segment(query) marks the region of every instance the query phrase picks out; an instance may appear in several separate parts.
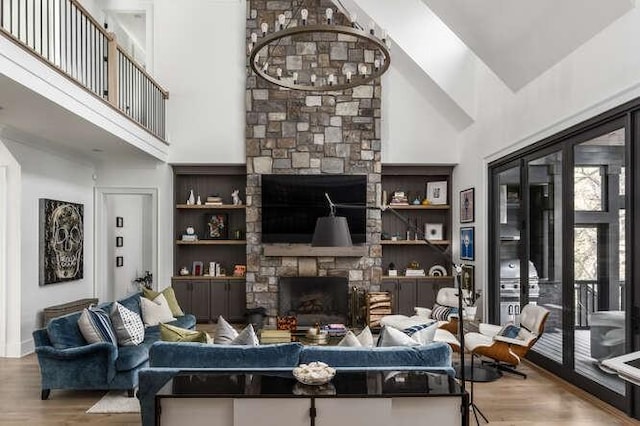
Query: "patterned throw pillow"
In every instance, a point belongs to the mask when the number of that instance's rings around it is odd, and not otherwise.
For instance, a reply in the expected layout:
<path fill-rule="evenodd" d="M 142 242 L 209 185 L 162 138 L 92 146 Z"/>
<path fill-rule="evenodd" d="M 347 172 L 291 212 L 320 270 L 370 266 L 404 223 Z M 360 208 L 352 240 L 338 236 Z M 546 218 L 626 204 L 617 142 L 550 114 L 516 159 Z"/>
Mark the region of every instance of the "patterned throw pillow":
<path fill-rule="evenodd" d="M 441 305 L 435 303 L 431 313 L 431 318 L 440 321 L 448 321 L 452 316 L 457 316 L 458 312 L 458 308 L 454 308 Z"/>
<path fill-rule="evenodd" d="M 140 344 L 144 339 L 145 332 L 142 320 L 138 314 L 128 309 L 119 303 L 114 301 L 110 316 L 110 318 L 118 340 L 118 344 L 122 346 L 132 346 Z"/>
<path fill-rule="evenodd" d="M 107 342 L 117 346 L 117 339 L 112 326 L 109 315 L 103 309 L 96 307 L 90 307 L 83 310 L 78 320 L 78 325 L 83 336 L 88 343 L 92 343 Z"/>

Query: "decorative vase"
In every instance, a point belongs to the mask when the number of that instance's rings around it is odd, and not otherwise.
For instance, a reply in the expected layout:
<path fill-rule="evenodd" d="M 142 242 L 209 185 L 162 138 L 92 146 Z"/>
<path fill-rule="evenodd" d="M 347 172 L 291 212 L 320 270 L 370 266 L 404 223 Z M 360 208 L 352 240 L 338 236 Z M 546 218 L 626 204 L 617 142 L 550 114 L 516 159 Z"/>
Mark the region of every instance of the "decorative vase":
<path fill-rule="evenodd" d="M 193 190 L 194 189 L 190 190 L 190 194 L 188 200 L 187 199 L 187 204 L 191 205 L 195 204 L 195 196 Z"/>
<path fill-rule="evenodd" d="M 202 205 L 202 201 L 201 200 L 200 195 L 198 195 L 196 204 L 198 205 Z"/>

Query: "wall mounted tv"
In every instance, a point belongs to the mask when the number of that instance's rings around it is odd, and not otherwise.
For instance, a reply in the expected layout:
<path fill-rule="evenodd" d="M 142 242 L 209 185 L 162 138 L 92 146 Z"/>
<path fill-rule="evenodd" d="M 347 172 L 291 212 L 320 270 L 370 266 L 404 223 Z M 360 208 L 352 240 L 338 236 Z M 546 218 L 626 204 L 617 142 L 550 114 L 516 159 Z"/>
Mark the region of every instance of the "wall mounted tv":
<path fill-rule="evenodd" d="M 328 193 L 334 203 L 348 204 L 366 206 L 367 192 L 366 175 L 280 175 L 264 174 L 262 178 L 262 243 L 311 243 L 317 217 L 329 216 L 330 210 L 324 194 Z M 354 245 L 366 243 L 366 209 L 342 209 L 338 208 L 336 216 L 346 216 Z"/>

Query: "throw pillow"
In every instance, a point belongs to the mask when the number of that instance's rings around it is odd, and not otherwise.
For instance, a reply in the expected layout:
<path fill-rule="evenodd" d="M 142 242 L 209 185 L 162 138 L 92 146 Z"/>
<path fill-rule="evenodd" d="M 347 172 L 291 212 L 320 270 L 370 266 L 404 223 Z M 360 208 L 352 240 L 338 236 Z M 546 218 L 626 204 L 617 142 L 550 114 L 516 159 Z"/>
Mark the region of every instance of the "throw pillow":
<path fill-rule="evenodd" d="M 107 342 L 117 346 L 117 339 L 112 326 L 108 313 L 102 309 L 97 307 L 84 308 L 78 320 L 78 326 L 82 335 L 88 343 L 92 343 Z"/>
<path fill-rule="evenodd" d="M 146 298 L 140 298 L 142 316 L 145 326 L 154 326 L 160 323 L 175 321 L 164 295 L 160 294 L 153 301 Z"/>
<path fill-rule="evenodd" d="M 162 341 L 177 342 L 189 342 L 212 343 L 211 337 L 204 331 L 200 331 L 185 329 L 167 324 L 159 323 L 160 335 Z"/>
<path fill-rule="evenodd" d="M 232 345 L 240 345 L 257 346 L 259 345 L 259 341 L 257 336 L 252 325 L 253 324 L 249 324 L 229 343 Z"/>
<path fill-rule="evenodd" d="M 366 326 L 356 337 L 357 339 L 363 347 L 373 347 L 374 345 L 374 341 L 372 333 L 369 327 L 370 326 Z"/>
<path fill-rule="evenodd" d="M 391 346 L 417 346 L 421 344 L 409 336 L 402 331 L 396 329 L 392 327 L 383 327 L 380 333 L 380 336 L 378 342 L 378 346 L 386 347 Z"/>
<path fill-rule="evenodd" d="M 215 329 L 214 342 L 216 344 L 230 344 L 238 336 L 238 332 L 220 315 Z"/>
<path fill-rule="evenodd" d="M 441 305 L 435 303 L 431 313 L 431 318 L 440 321 L 447 321 L 453 316 L 457 316 L 458 312 L 458 308 L 449 307 Z"/>
<path fill-rule="evenodd" d="M 352 331 L 348 331 L 345 335 L 340 341 L 337 346 L 357 347 L 361 347 L 363 346 L 359 340 L 356 336 Z"/>
<path fill-rule="evenodd" d="M 143 287 L 142 291 L 145 298 L 152 300 L 154 300 L 158 295 L 163 294 L 169 306 L 174 317 L 181 316 L 185 315 L 180 306 L 175 295 L 174 288 L 170 287 L 165 288 L 162 292 L 159 292 Z"/>
<path fill-rule="evenodd" d="M 517 338 L 520 332 L 521 328 L 512 324 L 507 324 L 499 331 L 497 335 L 513 339 Z"/>
<path fill-rule="evenodd" d="M 438 323 L 434 321 L 429 323 L 413 326 L 402 331 L 423 346 L 432 342 L 435 336 L 436 332 L 438 328 Z"/>
<path fill-rule="evenodd" d="M 139 315 L 123 306 L 119 302 L 114 302 L 112 308 L 110 315 L 110 318 L 117 337 L 118 344 L 122 346 L 132 346 L 140 344 L 144 339 L 144 325 Z"/>

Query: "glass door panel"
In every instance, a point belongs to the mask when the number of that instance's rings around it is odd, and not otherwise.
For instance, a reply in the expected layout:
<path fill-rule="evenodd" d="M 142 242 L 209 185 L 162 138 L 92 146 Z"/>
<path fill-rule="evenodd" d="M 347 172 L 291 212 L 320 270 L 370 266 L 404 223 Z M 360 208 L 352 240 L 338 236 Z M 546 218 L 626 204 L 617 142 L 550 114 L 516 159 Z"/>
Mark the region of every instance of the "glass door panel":
<path fill-rule="evenodd" d="M 498 192 L 495 197 L 499 204 L 498 210 L 499 222 L 497 229 L 498 235 L 499 277 L 499 282 L 496 288 L 499 290 L 499 317 L 500 325 L 515 321 L 520 312 L 520 300 L 521 294 L 520 283 L 521 279 L 520 268 L 521 263 L 520 252 L 521 228 L 520 230 L 521 218 L 520 213 L 522 197 L 520 183 L 520 168 L 518 166 L 503 171 L 497 174 L 495 188 Z"/>
<path fill-rule="evenodd" d="M 544 356 L 559 363 L 563 362 L 563 324 L 562 249 L 563 245 L 562 226 L 562 152 L 557 151 L 536 159 L 530 160 L 527 164 L 527 178 L 529 190 L 529 205 L 528 212 L 529 236 L 528 241 L 529 263 L 527 297 L 529 303 L 542 305 L 550 311 L 545 327 L 544 334 L 532 349 Z"/>
<path fill-rule="evenodd" d="M 576 373 L 602 385 L 621 395 L 625 395 L 625 384 L 621 379 L 602 370 L 599 366 L 602 361 L 625 353 L 625 308 L 624 301 L 626 244 L 625 239 L 625 190 L 624 186 L 625 146 L 625 129 L 620 129 L 574 146 L 573 193 L 574 217 L 573 240 L 574 249 L 573 276 L 574 311 L 573 320 L 574 369 Z"/>

